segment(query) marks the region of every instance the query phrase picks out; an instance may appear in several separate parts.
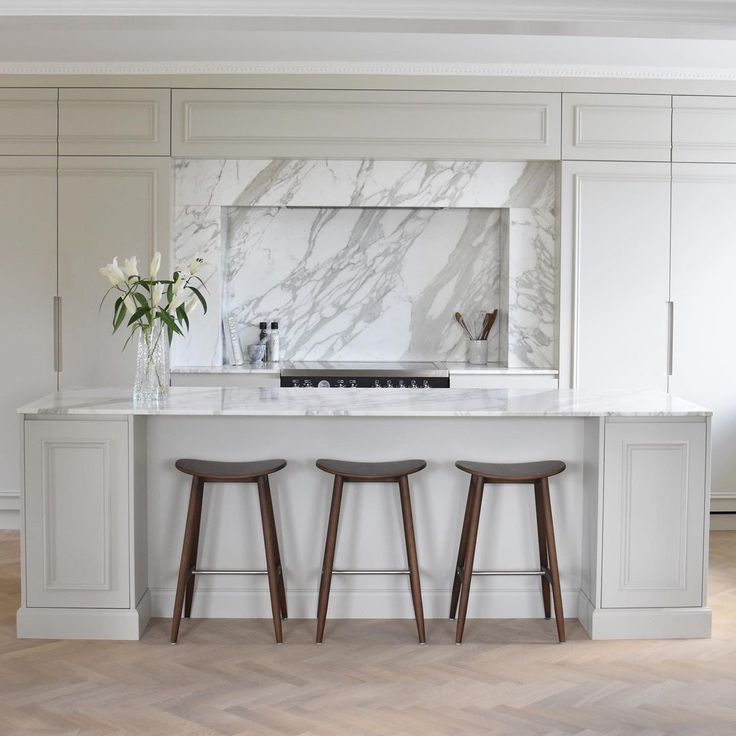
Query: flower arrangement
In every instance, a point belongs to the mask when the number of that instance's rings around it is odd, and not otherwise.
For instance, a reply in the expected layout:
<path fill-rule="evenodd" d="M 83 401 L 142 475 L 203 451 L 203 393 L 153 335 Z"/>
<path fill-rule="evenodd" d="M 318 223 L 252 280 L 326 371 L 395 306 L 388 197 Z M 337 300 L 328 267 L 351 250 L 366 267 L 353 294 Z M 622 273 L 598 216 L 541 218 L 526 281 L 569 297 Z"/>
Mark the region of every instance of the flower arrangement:
<path fill-rule="evenodd" d="M 169 279 L 158 279 L 161 263 L 161 253 L 156 251 L 151 261 L 148 278 L 139 275 L 137 257 L 126 258 L 121 268 L 116 257 L 99 272 L 110 281 L 111 286 L 103 297 L 100 309 L 110 293 L 118 293 L 114 305 L 112 327 L 115 334 L 126 320 L 131 331 L 122 349 L 139 332 L 138 355 L 134 399 L 144 401 L 156 401 L 168 395 L 169 382 L 168 348 L 175 334 L 182 335 L 189 330 L 189 317 L 199 304 L 207 313 L 207 303 L 202 293 L 207 288 L 199 273 L 206 264 L 202 257 L 196 256 L 187 263 L 179 265 Z"/>

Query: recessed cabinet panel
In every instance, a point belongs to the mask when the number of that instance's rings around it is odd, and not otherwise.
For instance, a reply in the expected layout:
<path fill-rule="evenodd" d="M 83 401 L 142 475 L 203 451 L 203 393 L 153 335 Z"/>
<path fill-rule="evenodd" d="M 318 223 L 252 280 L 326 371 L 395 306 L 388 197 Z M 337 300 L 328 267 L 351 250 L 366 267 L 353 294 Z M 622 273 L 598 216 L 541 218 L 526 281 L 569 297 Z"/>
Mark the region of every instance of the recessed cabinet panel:
<path fill-rule="evenodd" d="M 563 94 L 563 126 L 562 159 L 649 161 L 669 161 L 671 145 L 671 98 L 667 95 L 579 94 Z"/>
<path fill-rule="evenodd" d="M 57 152 L 57 89 L 13 89 L 0 89 L 0 155 L 40 155 L 55 156 Z"/>
<path fill-rule="evenodd" d="M 166 259 L 168 253 L 171 211 L 170 188 L 170 159 L 151 157 L 60 157 L 59 172 L 59 290 L 62 298 L 60 387 L 64 388 L 114 386 L 131 386 L 134 378 L 136 345 L 134 340 L 122 351 L 129 332 L 125 327 L 112 336 L 112 312 L 114 299 L 106 301 L 100 311 L 100 301 L 110 284 L 100 276 L 99 269 L 117 255 L 121 260 L 136 254 L 140 271 L 146 275 L 153 251 L 160 250 Z M 162 274 L 168 266 L 164 262 Z"/>
<path fill-rule="evenodd" d="M 60 89 L 59 94 L 59 154 L 64 155 L 168 155 L 170 150 L 170 89 Z"/>
<path fill-rule="evenodd" d="M 497 159 L 559 159 L 560 95 L 543 93 L 322 90 L 198 90 L 173 90 L 173 155 L 177 157 L 305 157 L 410 159 L 414 158 Z"/>
<path fill-rule="evenodd" d="M 669 210 L 670 185 L 669 163 L 577 162 L 563 165 L 562 201 L 567 203 L 563 248 L 574 260 L 575 290 L 572 320 L 573 350 L 573 387 L 589 390 L 626 389 L 647 389 L 666 390 L 669 277 Z"/>
<path fill-rule="evenodd" d="M 128 426 L 126 421 L 42 421 L 26 420 L 25 425 L 26 450 L 25 459 L 25 545 L 27 578 L 26 598 L 28 607 L 129 607 L 128 534 Z"/>
<path fill-rule="evenodd" d="M 673 101 L 673 162 L 736 162 L 736 97 L 674 96 Z"/>
<path fill-rule="evenodd" d="M 734 494 L 736 490 L 736 387 L 732 369 L 736 362 L 736 341 L 731 337 L 735 323 L 727 305 L 731 298 L 736 270 L 736 248 L 733 243 L 736 229 L 736 165 L 710 164 L 677 164 L 673 168 L 672 260 L 673 338 L 673 373 L 668 387 L 672 393 L 712 409 L 714 413 L 712 427 L 712 492 Z"/>
<path fill-rule="evenodd" d="M 704 422 L 663 423 L 659 422 L 607 422 L 605 430 L 605 452 L 603 530 L 602 603 L 605 608 L 648 607 L 682 607 L 703 605 L 703 582 L 705 490 L 706 465 L 705 442 L 706 426 Z"/>
<path fill-rule="evenodd" d="M 19 434 L 16 408 L 55 390 L 53 298 L 56 291 L 56 158 L 40 156 L 19 157 L 3 156 L 0 160 L 0 249 L 6 274 L 0 294 L 0 308 L 5 320 L 4 360 L 0 373 L 2 377 L 2 390 L 0 394 L 0 491 L 19 491 L 21 487 Z"/>

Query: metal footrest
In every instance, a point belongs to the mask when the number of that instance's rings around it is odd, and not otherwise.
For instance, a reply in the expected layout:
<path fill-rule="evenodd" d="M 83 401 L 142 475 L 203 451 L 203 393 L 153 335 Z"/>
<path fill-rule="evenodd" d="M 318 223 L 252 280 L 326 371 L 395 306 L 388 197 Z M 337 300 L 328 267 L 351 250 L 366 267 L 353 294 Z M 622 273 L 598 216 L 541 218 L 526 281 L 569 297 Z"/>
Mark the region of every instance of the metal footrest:
<path fill-rule="evenodd" d="M 550 571 L 546 568 L 538 570 L 473 570 L 472 575 L 476 576 L 541 576 L 549 579 L 551 578 Z M 455 573 L 459 575 L 463 573 L 459 568 Z"/>
<path fill-rule="evenodd" d="M 198 575 L 267 575 L 267 571 L 263 570 L 199 570 L 193 569 L 189 574 Z"/>
<path fill-rule="evenodd" d="M 367 570 L 346 569 L 333 569 L 332 574 L 355 575 L 408 575 L 410 570 L 400 569 Z"/>

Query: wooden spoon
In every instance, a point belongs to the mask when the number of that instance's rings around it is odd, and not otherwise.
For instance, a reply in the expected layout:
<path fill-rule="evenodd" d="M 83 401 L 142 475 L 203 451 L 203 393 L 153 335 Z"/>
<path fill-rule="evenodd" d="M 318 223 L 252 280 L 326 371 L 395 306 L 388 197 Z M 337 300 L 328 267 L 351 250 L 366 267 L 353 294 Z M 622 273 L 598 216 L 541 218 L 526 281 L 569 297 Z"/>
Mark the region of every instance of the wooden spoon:
<path fill-rule="evenodd" d="M 462 314 L 458 312 L 455 312 L 454 315 L 455 320 L 458 322 L 465 332 L 469 339 L 474 339 L 470 332 L 464 321 Z"/>
<path fill-rule="evenodd" d="M 484 319 L 483 327 L 481 335 L 481 340 L 486 340 L 495 322 L 498 313 L 498 309 L 494 309 L 494 311 L 490 313 L 487 313 Z"/>

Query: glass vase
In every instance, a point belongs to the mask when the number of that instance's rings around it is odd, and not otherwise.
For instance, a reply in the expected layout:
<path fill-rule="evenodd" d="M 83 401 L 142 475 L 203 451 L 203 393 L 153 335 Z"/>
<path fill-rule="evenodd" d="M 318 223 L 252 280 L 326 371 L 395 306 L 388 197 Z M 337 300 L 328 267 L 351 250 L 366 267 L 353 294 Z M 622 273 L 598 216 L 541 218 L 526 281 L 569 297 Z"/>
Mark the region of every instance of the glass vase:
<path fill-rule="evenodd" d="M 133 396 L 134 402 L 144 404 L 154 404 L 163 400 L 168 396 L 170 383 L 169 347 L 167 331 L 161 320 L 156 320 L 152 326 L 147 326 L 139 330 L 137 357 L 136 375 Z"/>

